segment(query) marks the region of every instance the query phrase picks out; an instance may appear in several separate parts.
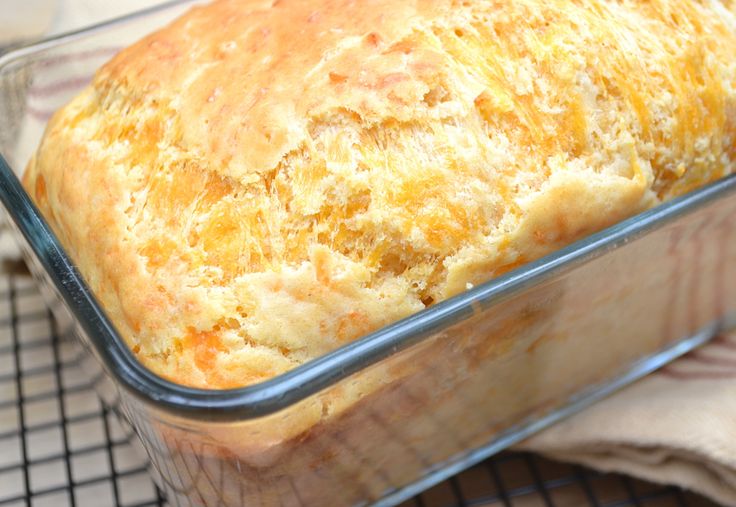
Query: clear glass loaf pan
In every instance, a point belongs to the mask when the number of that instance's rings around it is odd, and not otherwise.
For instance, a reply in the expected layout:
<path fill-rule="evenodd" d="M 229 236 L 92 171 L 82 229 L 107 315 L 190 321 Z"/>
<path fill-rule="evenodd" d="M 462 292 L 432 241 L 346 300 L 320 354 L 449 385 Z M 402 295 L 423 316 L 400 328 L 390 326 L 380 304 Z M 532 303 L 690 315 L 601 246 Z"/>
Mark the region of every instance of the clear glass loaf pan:
<path fill-rule="evenodd" d="M 57 318 L 72 324 L 81 345 L 89 351 L 87 365 L 105 401 L 120 408 L 140 437 L 154 467 L 154 476 L 174 506 L 317 505 L 321 506 L 392 505 L 581 408 L 706 341 L 736 318 L 736 177 L 730 177 L 626 221 L 377 332 L 267 382 L 238 390 L 213 391 L 184 388 L 160 378 L 138 365 L 16 178 L 40 138 L 46 117 L 80 90 L 98 67 L 117 50 L 181 13 L 188 5 L 179 2 L 19 50 L 0 59 L 0 199 Z"/>

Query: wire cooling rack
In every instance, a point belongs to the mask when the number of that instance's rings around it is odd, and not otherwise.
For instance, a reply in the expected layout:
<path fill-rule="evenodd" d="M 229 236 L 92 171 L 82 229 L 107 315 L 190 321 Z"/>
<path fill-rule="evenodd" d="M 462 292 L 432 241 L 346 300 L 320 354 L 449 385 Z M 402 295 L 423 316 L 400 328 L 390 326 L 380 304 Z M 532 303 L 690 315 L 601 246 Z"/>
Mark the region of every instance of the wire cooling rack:
<path fill-rule="evenodd" d="M 92 383 L 78 367 L 80 353 L 68 337 L 59 332 L 32 280 L 25 273 L 9 234 L 0 231 L 0 425 L 0 507 L 119 507 L 167 506 L 166 500 L 152 483 L 147 470 L 147 464 L 130 428 L 120 422 L 116 414 L 100 402 L 92 389 Z M 530 454 L 504 453 L 470 469 L 405 503 L 403 507 L 523 506 L 588 506 L 702 507 L 715 505 L 703 499 L 671 487 L 656 486 L 622 476 L 598 473 L 575 466 L 555 463 Z"/>

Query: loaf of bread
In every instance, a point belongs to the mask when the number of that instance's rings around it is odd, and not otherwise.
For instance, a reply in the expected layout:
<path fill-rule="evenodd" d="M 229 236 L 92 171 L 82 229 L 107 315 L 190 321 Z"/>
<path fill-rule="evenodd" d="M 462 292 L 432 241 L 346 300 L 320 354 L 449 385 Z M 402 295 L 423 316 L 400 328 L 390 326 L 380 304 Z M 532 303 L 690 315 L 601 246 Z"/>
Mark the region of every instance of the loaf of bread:
<path fill-rule="evenodd" d="M 98 72 L 91 85 L 53 117 L 23 181 L 136 356 L 155 372 L 184 385 L 223 388 L 257 383 L 670 198 L 733 172 L 736 159 L 736 6 L 726 0 L 487 0 L 220 0 L 194 9 L 170 25 L 122 51 Z"/>

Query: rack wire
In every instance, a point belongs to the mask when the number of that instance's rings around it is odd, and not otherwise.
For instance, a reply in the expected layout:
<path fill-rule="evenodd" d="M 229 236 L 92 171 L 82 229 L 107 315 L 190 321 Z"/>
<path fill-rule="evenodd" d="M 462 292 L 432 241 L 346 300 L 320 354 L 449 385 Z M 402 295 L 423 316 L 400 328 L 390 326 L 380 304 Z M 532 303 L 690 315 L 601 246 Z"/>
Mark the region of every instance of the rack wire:
<path fill-rule="evenodd" d="M 0 232 L 0 423 L 0 507 L 122 507 L 167 506 L 166 500 L 152 482 L 147 469 L 148 463 L 132 432 L 111 409 L 101 403 L 92 389 L 92 381 L 79 369 L 80 351 L 56 326 L 33 282 L 26 273 L 8 233 Z M 556 463 L 528 453 L 504 453 L 470 469 L 405 503 L 404 507 L 538 506 L 675 507 L 703 507 L 715 505 L 706 500 L 672 487 L 657 486 L 615 474 L 602 474 L 576 466 Z"/>

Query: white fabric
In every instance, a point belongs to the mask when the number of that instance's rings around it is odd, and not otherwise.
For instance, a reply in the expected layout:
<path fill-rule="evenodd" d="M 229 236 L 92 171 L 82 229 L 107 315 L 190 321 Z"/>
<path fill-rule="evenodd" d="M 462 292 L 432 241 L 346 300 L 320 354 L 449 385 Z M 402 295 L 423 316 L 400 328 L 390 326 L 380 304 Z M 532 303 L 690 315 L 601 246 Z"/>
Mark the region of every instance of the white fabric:
<path fill-rule="evenodd" d="M 54 0 L 58 4 L 57 13 L 51 24 L 49 33 L 59 33 L 79 28 L 117 17 L 131 12 L 162 3 L 163 0 Z M 17 0 L 0 0 L 1 1 L 19 1 Z"/>
<path fill-rule="evenodd" d="M 48 30 L 54 17 L 57 0 L 0 0 L 0 46 L 24 40 L 35 39 Z"/>

